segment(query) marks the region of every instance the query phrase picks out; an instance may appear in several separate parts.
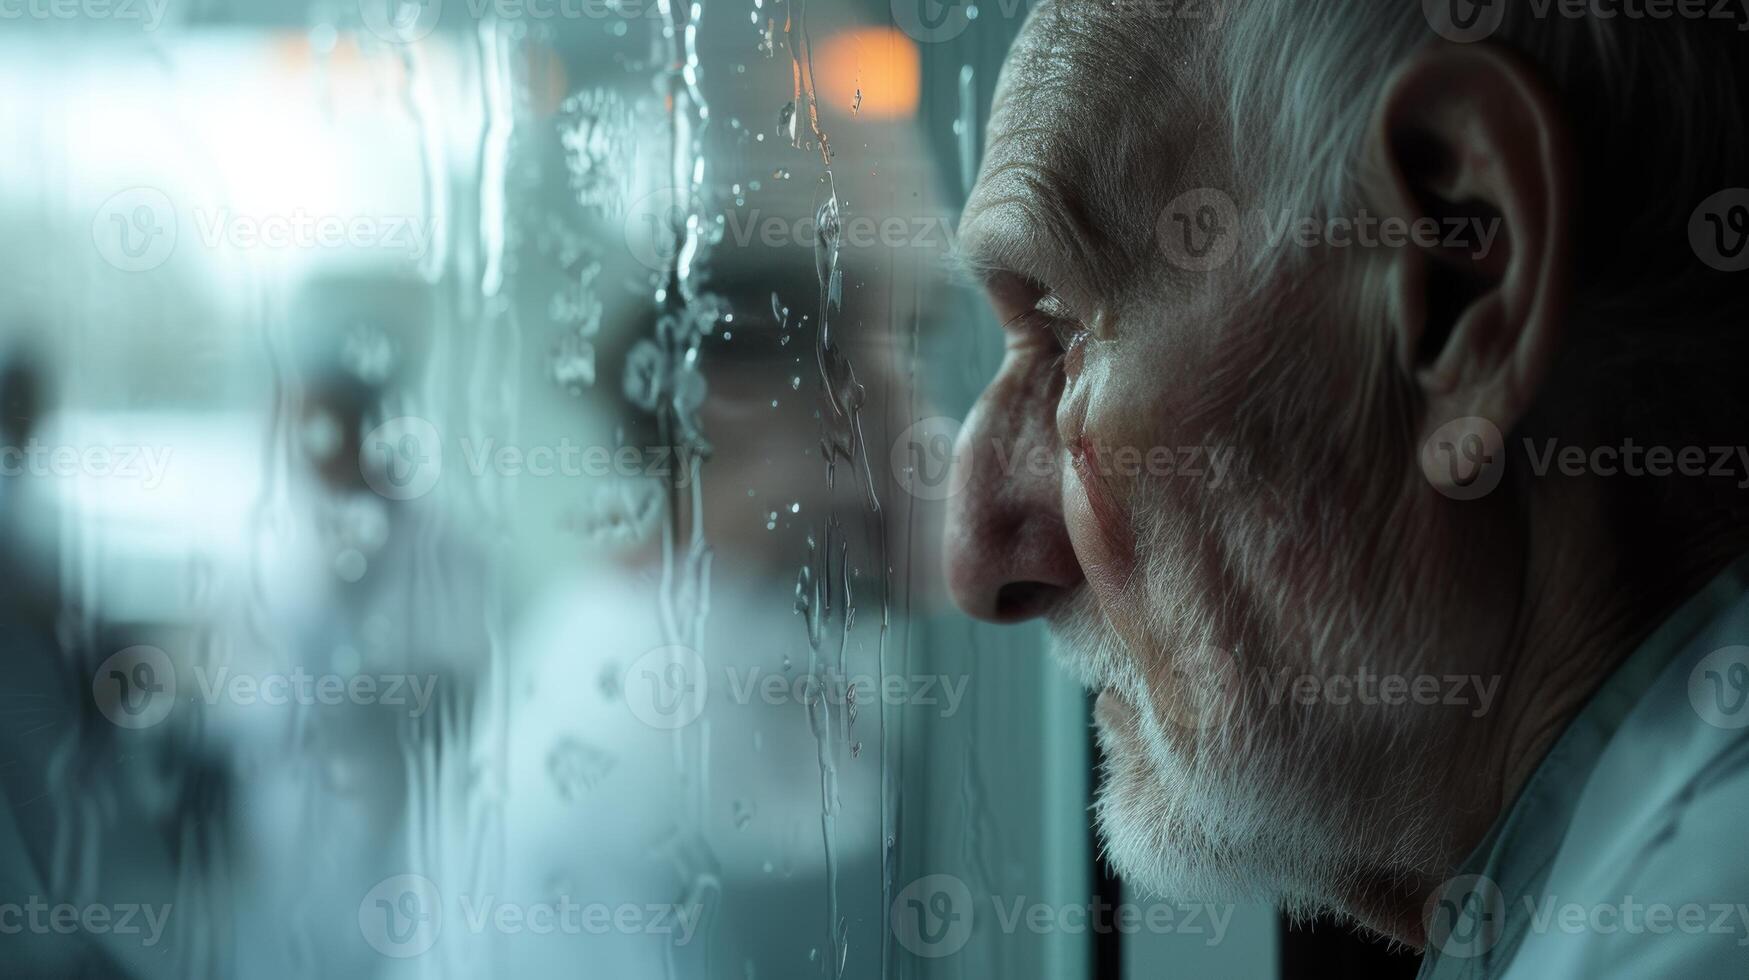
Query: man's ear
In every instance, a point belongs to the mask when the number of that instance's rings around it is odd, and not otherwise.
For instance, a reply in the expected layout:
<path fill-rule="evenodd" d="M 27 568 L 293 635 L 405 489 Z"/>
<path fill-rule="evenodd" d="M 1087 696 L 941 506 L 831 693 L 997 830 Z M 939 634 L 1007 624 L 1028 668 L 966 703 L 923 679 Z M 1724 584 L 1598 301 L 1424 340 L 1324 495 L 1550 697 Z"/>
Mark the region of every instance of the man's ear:
<path fill-rule="evenodd" d="M 1399 363 L 1421 392 L 1425 415 L 1417 421 L 1423 443 L 1436 430 L 1464 418 L 1465 436 L 1483 420 L 1507 433 L 1523 418 L 1544 381 L 1560 344 L 1568 290 L 1572 180 L 1568 133 L 1558 106 L 1531 67 L 1508 50 L 1490 44 L 1454 45 L 1439 43 L 1418 51 L 1387 82 L 1368 133 L 1361 192 L 1388 217 L 1410 222 L 1409 244 L 1389 251 L 1389 319 Z"/>

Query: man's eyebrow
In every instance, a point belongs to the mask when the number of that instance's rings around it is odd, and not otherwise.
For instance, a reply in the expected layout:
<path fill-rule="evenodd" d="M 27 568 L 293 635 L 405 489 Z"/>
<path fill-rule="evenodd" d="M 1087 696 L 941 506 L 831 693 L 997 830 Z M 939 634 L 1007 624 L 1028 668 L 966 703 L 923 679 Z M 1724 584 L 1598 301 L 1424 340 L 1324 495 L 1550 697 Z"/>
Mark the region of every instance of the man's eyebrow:
<path fill-rule="evenodd" d="M 955 237 L 946 254 L 947 270 L 950 282 L 955 285 L 976 290 L 987 290 L 1002 281 L 1022 276 L 1004 262 L 994 258 L 983 249 L 968 249 L 961 238 Z"/>
<path fill-rule="evenodd" d="M 1008 174 L 1006 182 L 1018 184 L 1012 191 L 979 208 L 971 228 L 987 220 L 993 226 L 976 234 L 957 236 L 948 254 L 950 274 L 957 283 L 987 290 L 1005 282 L 1021 281 L 1042 288 L 1107 292 L 1116 289 L 1119 258 L 1111 253 L 1109 240 L 1096 229 L 1080 199 L 1065 189 L 1065 185 L 1033 162 L 1010 163 L 986 175 L 986 180 L 997 180 Z"/>

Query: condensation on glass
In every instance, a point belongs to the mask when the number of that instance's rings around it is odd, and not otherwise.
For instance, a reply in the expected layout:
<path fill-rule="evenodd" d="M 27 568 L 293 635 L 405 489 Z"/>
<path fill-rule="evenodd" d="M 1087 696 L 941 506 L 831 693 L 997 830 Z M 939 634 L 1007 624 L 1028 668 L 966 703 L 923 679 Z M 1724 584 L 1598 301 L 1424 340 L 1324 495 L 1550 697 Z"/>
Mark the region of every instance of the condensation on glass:
<path fill-rule="evenodd" d="M 45 975 L 155 977 L 868 977 L 900 974 L 889 918 L 901 839 L 905 692 L 913 584 L 935 561 L 914 546 L 932 515 L 895 485 L 893 438 L 918 415 L 915 332 L 937 258 L 869 243 L 865 223 L 937 208 L 916 123 L 915 45 L 843 8 L 764 0 L 719 9 L 697 3 L 551 5 L 362 3 L 141 5 L 141 22 L 22 23 L 0 35 L 0 131 L 18 154 L 6 188 L 0 384 L 8 464 L 0 489 L 9 571 L 7 685 L 0 699 L 0 887 L 136 919 L 142 928 L 8 936 L 9 958 Z"/>

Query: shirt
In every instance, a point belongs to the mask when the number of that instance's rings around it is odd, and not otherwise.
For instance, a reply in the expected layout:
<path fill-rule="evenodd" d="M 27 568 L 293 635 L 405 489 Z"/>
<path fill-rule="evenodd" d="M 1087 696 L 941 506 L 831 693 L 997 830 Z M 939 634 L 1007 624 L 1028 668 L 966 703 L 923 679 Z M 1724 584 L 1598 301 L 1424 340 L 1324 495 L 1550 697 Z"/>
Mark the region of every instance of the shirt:
<path fill-rule="evenodd" d="M 1428 941 L 1419 980 L 1537 980 L 1571 977 L 1749 977 L 1749 702 L 1749 559 L 1740 560 L 1718 576 L 1663 624 L 1609 677 L 1565 731 L 1507 811 L 1460 869 L 1427 903 Z"/>

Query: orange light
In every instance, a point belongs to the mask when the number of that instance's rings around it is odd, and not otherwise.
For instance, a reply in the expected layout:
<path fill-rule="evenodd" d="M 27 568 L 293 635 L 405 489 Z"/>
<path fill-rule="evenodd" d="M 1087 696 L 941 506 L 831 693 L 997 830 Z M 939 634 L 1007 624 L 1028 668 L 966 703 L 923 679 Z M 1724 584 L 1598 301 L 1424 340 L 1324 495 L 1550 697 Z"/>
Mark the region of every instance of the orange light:
<path fill-rule="evenodd" d="M 530 42 L 525 46 L 526 72 L 530 98 L 534 111 L 543 118 L 556 112 L 564 100 L 568 90 L 568 77 L 562 60 L 552 47 L 544 42 Z"/>
<path fill-rule="evenodd" d="M 874 119 L 891 119 L 913 117 L 919 105 L 921 85 L 921 58 L 915 43 L 897 28 L 865 27 L 841 31 L 822 40 L 814 54 L 813 63 L 821 108 L 838 116 L 851 116 L 859 88 L 862 96 L 856 116 Z"/>

